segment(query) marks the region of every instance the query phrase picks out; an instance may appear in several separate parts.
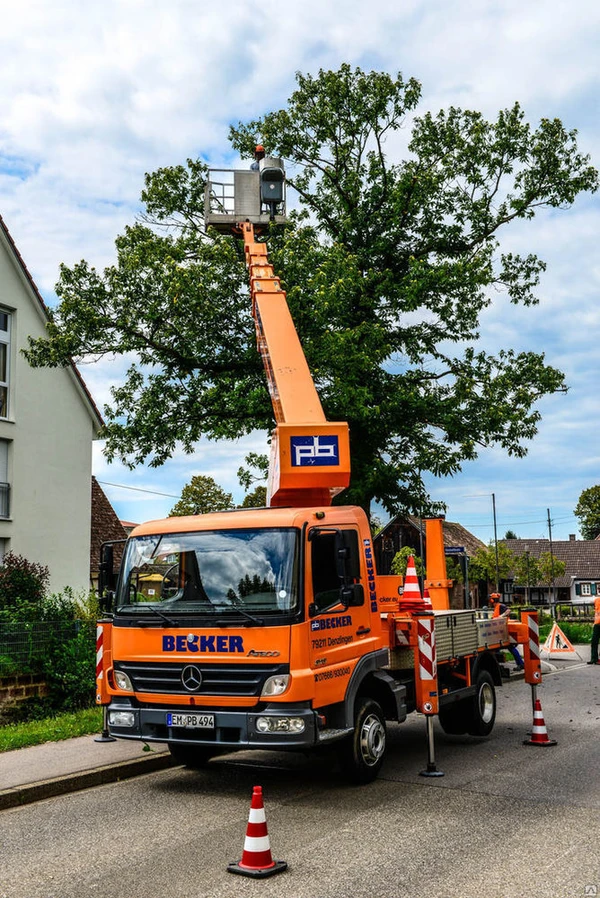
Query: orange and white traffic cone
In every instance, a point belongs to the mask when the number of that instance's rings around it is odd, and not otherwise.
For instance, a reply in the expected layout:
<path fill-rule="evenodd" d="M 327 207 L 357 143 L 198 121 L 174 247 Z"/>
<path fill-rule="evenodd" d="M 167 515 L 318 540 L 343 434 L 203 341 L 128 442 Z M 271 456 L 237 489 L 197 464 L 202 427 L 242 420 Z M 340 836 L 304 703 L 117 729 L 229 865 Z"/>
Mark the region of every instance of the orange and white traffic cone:
<path fill-rule="evenodd" d="M 259 878 L 264 878 L 287 869 L 287 863 L 283 861 L 274 861 L 271 854 L 270 843 L 268 834 L 261 786 L 254 786 L 242 858 L 238 863 L 230 863 L 227 868 L 228 872 Z"/>
<path fill-rule="evenodd" d="M 408 559 L 406 573 L 404 579 L 403 592 L 400 600 L 399 611 L 422 611 L 431 609 L 429 598 L 425 602 L 421 594 L 419 582 L 416 571 L 414 556 L 410 555 Z"/>
<path fill-rule="evenodd" d="M 414 558 L 411 554 L 408 559 L 404 581 L 403 600 L 422 601 L 422 597 L 416 571 Z"/>
<path fill-rule="evenodd" d="M 429 592 L 427 586 L 424 586 L 423 593 L 423 601 L 425 605 L 430 607 L 431 605 L 431 600 Z"/>
<path fill-rule="evenodd" d="M 530 739 L 524 740 L 523 744 L 528 745 L 549 746 L 553 746 L 557 744 L 557 740 L 551 740 L 548 735 L 542 711 L 541 703 L 539 699 L 535 699 L 534 705 L 533 722 L 532 730 Z"/>

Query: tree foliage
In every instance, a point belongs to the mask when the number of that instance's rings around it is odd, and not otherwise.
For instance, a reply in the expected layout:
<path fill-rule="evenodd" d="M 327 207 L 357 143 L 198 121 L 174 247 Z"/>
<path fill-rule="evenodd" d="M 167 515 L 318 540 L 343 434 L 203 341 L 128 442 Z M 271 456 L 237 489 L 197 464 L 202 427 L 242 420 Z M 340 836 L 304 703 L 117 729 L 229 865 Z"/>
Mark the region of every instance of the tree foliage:
<path fill-rule="evenodd" d="M 171 510 L 168 516 L 176 516 L 202 514 L 219 511 L 225 511 L 233 508 L 233 497 L 219 486 L 212 477 L 203 475 L 194 475 L 189 483 L 183 488 L 181 498 Z"/>
<path fill-rule="evenodd" d="M 540 581 L 542 576 L 538 560 L 527 551 L 520 555 L 515 555 L 513 565 L 513 572 L 515 583 L 521 585 L 532 587 L 537 586 Z"/>
<path fill-rule="evenodd" d="M 48 567 L 42 564 L 28 561 L 25 557 L 9 551 L 0 566 L 0 616 L 5 616 L 9 618 L 26 620 L 33 619 L 39 614 L 45 598 L 50 575 Z"/>
<path fill-rule="evenodd" d="M 260 454 L 251 452 L 244 458 L 248 468 L 240 467 L 237 472 L 237 476 L 241 486 L 242 486 L 248 491 L 253 484 L 266 480 L 268 475 L 269 457 L 265 454 Z"/>
<path fill-rule="evenodd" d="M 542 552 L 538 559 L 538 563 L 540 574 L 540 582 L 544 585 L 549 586 L 558 578 L 564 575 L 566 568 L 566 563 L 561 560 L 557 559 L 554 555 L 549 552 Z"/>
<path fill-rule="evenodd" d="M 513 566 L 512 570 L 516 584 L 533 587 L 539 584 L 550 586 L 554 580 L 564 575 L 567 565 L 548 551 L 536 557 L 527 552 L 514 556 Z"/>
<path fill-rule="evenodd" d="M 502 251 L 499 234 L 513 221 L 532 219 L 539 210 L 567 208 L 580 192 L 597 189 L 597 173 L 577 148 L 576 135 L 555 118 L 529 126 L 518 103 L 489 122 L 478 112 L 457 108 L 416 116 L 421 90 L 417 80 L 342 66 L 339 70 L 297 76 L 297 87 L 285 108 L 230 129 L 231 144 L 243 156 L 250 156 L 258 139 L 270 154 L 285 157 L 290 186 L 298 193 L 300 208 L 287 225 L 270 228 L 270 257 L 287 290 L 290 307 L 328 419 L 349 421 L 353 480 L 340 500 L 368 506 L 376 498 L 388 511 L 435 510 L 427 500 L 422 474 L 453 475 L 483 447 L 496 445 L 519 457 L 539 425 L 538 399 L 565 386 L 562 373 L 546 363 L 543 354 L 500 347 L 489 353 L 478 346 L 480 316 L 498 293 L 513 304 L 533 305 L 544 262 L 533 255 Z M 64 365 L 72 358 L 124 355 L 134 358 L 124 384 L 114 388 L 111 406 L 105 410 L 107 454 L 129 463 L 163 464 L 179 441 L 188 452 L 202 435 L 218 440 L 273 427 L 273 416 L 256 347 L 241 249 L 236 239 L 205 231 L 202 219 L 206 168 L 197 160 L 146 176 L 144 217 L 116 239 L 117 262 L 100 273 L 84 261 L 72 268 L 62 267 L 57 292 L 60 298 L 45 339 L 31 340 L 27 358 L 35 365 Z M 396 158 L 394 134 L 410 124 L 407 158 Z"/>
<path fill-rule="evenodd" d="M 515 555 L 511 550 L 500 542 L 497 547 L 498 571 L 496 571 L 496 546 L 492 541 L 487 547 L 479 547 L 469 563 L 469 581 L 484 581 L 495 584 L 497 574 L 499 579 L 507 579 L 513 570 Z"/>
<path fill-rule="evenodd" d="M 262 508 L 266 507 L 267 499 L 267 488 L 263 485 L 259 485 L 245 495 L 245 496 L 240 507 L 245 508 Z"/>
<path fill-rule="evenodd" d="M 418 577 L 426 576 L 425 564 L 422 558 L 409 546 L 403 546 L 394 556 L 391 565 L 391 573 L 396 575 L 405 576 L 409 558 L 412 556 L 414 559 L 416 573 Z"/>
<path fill-rule="evenodd" d="M 580 529 L 583 539 L 590 540 L 596 539 L 600 534 L 600 485 L 596 485 L 582 491 L 576 507 L 574 511 L 575 516 L 579 518 L 580 525 Z"/>

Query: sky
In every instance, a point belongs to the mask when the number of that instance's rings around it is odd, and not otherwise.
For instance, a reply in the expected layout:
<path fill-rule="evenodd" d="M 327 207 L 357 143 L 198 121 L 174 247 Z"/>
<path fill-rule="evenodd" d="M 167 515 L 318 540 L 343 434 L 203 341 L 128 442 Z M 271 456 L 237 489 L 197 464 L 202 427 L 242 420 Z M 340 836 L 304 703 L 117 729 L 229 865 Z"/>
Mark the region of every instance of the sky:
<path fill-rule="evenodd" d="M 417 78 L 424 88 L 418 113 L 456 106 L 478 110 L 491 118 L 518 100 L 533 126 L 542 118 L 560 118 L 568 129 L 577 128 L 580 149 L 600 168 L 600 5 L 589 0 L 487 0 L 403 0 L 395 5 L 386 0 L 304 0 L 300 3 L 229 1 L 227 9 L 194 0 L 103 0 L 102 5 L 70 0 L 23 0 L 18 4 L 0 0 L 2 23 L 0 34 L 0 211 L 46 303 L 53 305 L 60 263 L 71 265 L 84 258 L 100 269 L 114 260 L 114 239 L 139 212 L 144 173 L 200 156 L 215 167 L 232 163 L 227 127 L 283 107 L 295 86 L 295 72 L 315 74 L 320 68 L 337 69 L 342 63 Z M 509 458 L 502 450 L 488 449 L 453 477 L 427 481 L 432 497 L 447 504 L 447 515 L 488 543 L 494 536 L 493 502 L 499 538 L 510 528 L 521 538 L 547 538 L 549 511 L 553 539 L 567 539 L 579 529 L 573 511 L 582 490 L 600 482 L 600 442 L 597 360 L 600 356 L 600 262 L 597 248 L 600 229 L 600 195 L 581 197 L 571 210 L 546 213 L 507 232 L 502 248 L 539 254 L 548 264 L 539 289 L 540 306 L 524 309 L 495 300 L 482 318 L 481 343 L 494 353 L 500 346 L 545 352 L 547 361 L 565 372 L 569 392 L 547 397 L 538 405 L 544 419 L 525 459 Z M 241 502 L 243 494 L 235 473 L 249 451 L 266 452 L 266 434 L 256 434 L 233 443 L 200 441 L 192 457 L 179 452 L 159 470 L 139 467 L 132 471 L 104 459 L 101 443 L 94 446 L 93 471 L 121 519 L 137 522 L 167 515 L 193 474 L 210 475 Z M 80 370 L 97 405 L 102 409 L 127 362 L 82 365 Z M 388 515 L 374 509 L 384 523 Z"/>

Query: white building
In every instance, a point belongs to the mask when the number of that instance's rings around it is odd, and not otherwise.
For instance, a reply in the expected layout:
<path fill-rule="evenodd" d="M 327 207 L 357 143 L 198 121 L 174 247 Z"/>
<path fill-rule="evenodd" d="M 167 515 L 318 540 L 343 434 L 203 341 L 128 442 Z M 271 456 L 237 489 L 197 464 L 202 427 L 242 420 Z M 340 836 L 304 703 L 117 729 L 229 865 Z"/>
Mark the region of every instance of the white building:
<path fill-rule="evenodd" d="M 50 568 L 50 590 L 57 591 L 69 586 L 78 591 L 89 589 L 92 443 L 103 421 L 75 366 L 64 369 L 32 369 L 20 351 L 27 346 L 27 336 L 44 336 L 47 318 L 46 307 L 3 221 L 0 216 L 0 557 L 10 551 Z"/>

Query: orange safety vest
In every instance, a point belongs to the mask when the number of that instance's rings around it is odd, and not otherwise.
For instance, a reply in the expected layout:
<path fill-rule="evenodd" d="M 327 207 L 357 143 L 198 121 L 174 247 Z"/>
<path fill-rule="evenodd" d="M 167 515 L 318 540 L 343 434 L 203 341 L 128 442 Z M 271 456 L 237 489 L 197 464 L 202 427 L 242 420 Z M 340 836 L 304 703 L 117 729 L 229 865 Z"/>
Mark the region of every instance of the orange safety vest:
<path fill-rule="evenodd" d="M 493 609 L 492 618 L 497 618 L 501 616 L 505 612 L 501 608 L 501 604 L 499 600 L 493 603 Z"/>
<path fill-rule="evenodd" d="M 594 600 L 595 613 L 594 624 L 596 625 L 600 625 L 600 596 Z"/>

